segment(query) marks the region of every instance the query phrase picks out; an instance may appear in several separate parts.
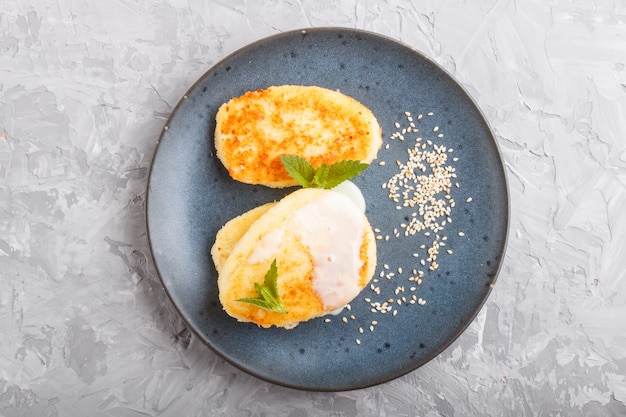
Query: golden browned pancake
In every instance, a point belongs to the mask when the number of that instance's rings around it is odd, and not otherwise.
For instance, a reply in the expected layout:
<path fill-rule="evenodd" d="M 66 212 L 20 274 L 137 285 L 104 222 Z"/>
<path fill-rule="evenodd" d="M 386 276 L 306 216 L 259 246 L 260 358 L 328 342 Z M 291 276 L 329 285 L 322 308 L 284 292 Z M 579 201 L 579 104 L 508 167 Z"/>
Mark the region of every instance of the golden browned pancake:
<path fill-rule="evenodd" d="M 232 249 L 253 223 L 269 210 L 269 209 L 277 203 L 267 203 L 242 214 L 232 219 L 223 226 L 217 233 L 215 242 L 211 250 L 211 255 L 215 265 L 218 274 L 222 265 L 229 256 Z"/>
<path fill-rule="evenodd" d="M 373 113 L 361 103 L 339 92 L 315 86 L 303 86 L 287 85 L 271 87 L 265 90 L 252 91 L 231 100 L 221 106 L 216 117 L 215 144 L 218 157 L 234 179 L 245 183 L 265 185 L 271 187 L 284 187 L 297 185 L 281 164 L 280 157 L 286 155 L 297 155 L 307 160 L 315 167 L 345 160 L 356 160 L 369 163 L 375 158 L 382 144 L 382 130 Z"/>
<path fill-rule="evenodd" d="M 324 315 L 345 305 L 365 287 L 374 273 L 376 265 L 376 247 L 374 233 L 367 219 L 357 206 L 344 195 L 328 190 L 307 188 L 297 190 L 281 200 L 253 222 L 232 248 L 229 255 L 219 268 L 218 286 L 220 302 L 227 313 L 241 322 L 252 322 L 263 327 L 273 326 L 291 328 L 303 321 Z M 343 218 L 340 224 L 352 223 L 357 226 L 345 228 L 346 242 L 338 242 L 341 247 L 331 250 L 339 256 L 352 253 L 357 261 L 353 262 L 355 274 L 345 280 L 350 286 L 338 281 L 337 288 L 350 287 L 351 291 L 337 290 L 342 295 L 335 297 L 332 292 L 323 295 L 328 286 L 320 288 L 318 274 L 320 266 L 319 253 L 324 254 L 324 262 L 331 262 L 330 256 L 311 248 L 311 241 L 327 242 L 325 232 L 317 227 L 320 222 L 308 214 L 316 211 L 325 212 L 317 209 L 321 201 L 328 207 L 342 206 L 342 212 L 335 215 Z M 254 283 L 263 284 L 265 275 L 274 259 L 277 263 L 278 274 L 277 287 L 287 311 L 287 314 L 268 311 L 251 304 L 237 301 L 242 298 L 257 298 Z M 304 224 L 309 217 L 313 224 Z M 350 257 L 335 260 L 341 263 Z M 307 235 L 307 228 L 315 232 Z M 345 233 L 342 227 L 338 234 Z M 356 220 L 346 222 L 348 218 Z M 358 229 L 359 233 L 352 233 Z"/>

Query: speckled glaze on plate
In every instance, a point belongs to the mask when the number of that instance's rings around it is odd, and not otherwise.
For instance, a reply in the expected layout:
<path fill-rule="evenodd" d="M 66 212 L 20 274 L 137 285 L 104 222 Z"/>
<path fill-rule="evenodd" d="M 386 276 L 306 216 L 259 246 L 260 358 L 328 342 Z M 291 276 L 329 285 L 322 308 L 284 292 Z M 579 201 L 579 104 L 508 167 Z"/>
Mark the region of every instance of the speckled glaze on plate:
<path fill-rule="evenodd" d="M 151 250 L 165 290 L 187 324 L 211 349 L 237 367 L 264 380 L 292 388 L 317 391 L 337 391 L 363 388 L 388 381 L 415 369 L 435 357 L 462 333 L 480 309 L 494 284 L 502 259 L 508 228 L 508 196 L 504 169 L 497 146 L 483 115 L 465 91 L 440 67 L 406 45 L 372 33 L 349 29 L 323 28 L 289 32 L 260 40 L 228 56 L 195 83 L 174 110 L 160 138 L 151 169 L 147 195 L 147 221 Z M 339 90 L 371 108 L 382 126 L 384 143 L 377 160 L 356 181 L 366 198 L 368 219 L 384 238 L 377 243 L 378 273 L 395 271 L 393 279 L 380 278 L 381 297 L 367 289 L 351 305 L 351 310 L 333 318 L 329 324 L 323 319 L 310 320 L 291 330 L 265 329 L 236 321 L 224 313 L 218 300 L 216 272 L 209 253 L 217 231 L 230 219 L 258 205 L 280 198 L 294 189 L 273 189 L 234 182 L 215 156 L 213 137 L 215 115 L 221 104 L 248 91 L 284 84 L 315 85 Z M 449 162 L 456 170 L 458 186 L 450 191 L 457 204 L 444 231 L 447 247 L 454 254 L 438 256 L 439 268 L 430 272 L 413 255 L 421 245 L 429 245 L 434 236 L 395 237 L 393 231 L 410 218 L 407 210 L 398 210 L 381 185 L 397 172 L 396 160 L 405 161 L 412 141 L 389 140 L 397 122 L 406 125 L 405 111 L 411 112 L 422 135 L 455 150 L 456 162 Z M 380 297 L 410 298 L 414 294 L 427 304 L 394 304 L 398 315 L 374 313 L 365 298 L 383 301 Z M 413 268 L 427 272 L 418 287 L 407 280 Z M 405 292 L 396 297 L 394 291 L 404 285 Z M 368 329 L 374 320 L 378 322 L 373 332 Z"/>

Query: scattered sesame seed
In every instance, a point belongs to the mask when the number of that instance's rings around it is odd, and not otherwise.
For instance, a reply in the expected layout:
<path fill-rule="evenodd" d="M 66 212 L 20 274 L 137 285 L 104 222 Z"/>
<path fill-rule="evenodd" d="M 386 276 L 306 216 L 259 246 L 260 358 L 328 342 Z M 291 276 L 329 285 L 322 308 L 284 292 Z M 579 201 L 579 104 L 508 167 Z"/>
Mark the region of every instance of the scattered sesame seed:
<path fill-rule="evenodd" d="M 380 229 L 374 229 L 378 241 L 411 236 L 422 236 L 430 239 L 430 244 L 422 244 L 412 253 L 413 257 L 419 260 L 423 270 L 413 268 L 411 275 L 406 278 L 412 284 L 406 288 L 413 294 L 426 277 L 424 270 L 433 271 L 439 268 L 438 257 L 445 250 L 447 254 L 452 254 L 453 250 L 444 248 L 447 237 L 441 233 L 452 221 L 451 215 L 456 203 L 451 194 L 451 189 L 460 188 L 455 168 L 448 163 L 460 159 L 456 156 L 452 157 L 453 148 L 437 143 L 435 139 L 444 137 L 444 133 L 439 125 L 434 125 L 432 132 L 421 136 L 413 135 L 414 147 L 408 149 L 408 157 L 406 161 L 395 160 L 398 172 L 380 186 L 407 222 L 398 222 L 398 227 L 393 229 L 393 233 L 386 235 L 382 234 Z M 404 296 L 405 289 L 404 285 L 396 285 L 393 290 L 395 296 L 389 299 L 389 294 L 385 294 L 383 300 L 375 301 L 368 297 L 363 299 L 369 304 L 371 313 L 398 315 L 398 306 L 409 304 L 426 304 L 425 300 L 412 294 Z M 388 137 L 393 140 L 410 140 L 412 133 L 420 131 L 410 112 L 406 111 L 404 127 L 400 122 L 393 123 L 397 130 Z M 377 277 L 371 281 L 378 283 L 378 278 L 394 279 L 396 275 L 388 264 L 384 264 Z M 388 291 L 386 287 L 381 288 L 378 284 L 370 283 L 370 289 L 378 296 Z M 372 321 L 368 328 L 371 333 L 378 322 Z M 398 276 L 403 276 L 403 268 L 399 266 L 396 269 Z M 386 161 L 380 160 L 377 165 L 385 167 Z M 359 334 L 364 333 L 364 327 L 358 327 Z M 424 117 L 420 113 L 415 119 L 420 120 Z M 427 112 L 426 116 L 433 116 L 435 112 Z M 385 143 L 385 149 L 389 149 L 391 144 Z M 347 318 L 343 316 L 342 321 L 347 322 Z M 360 345 L 360 339 L 356 339 L 356 343 Z M 419 255 L 423 249 L 424 257 Z M 466 202 L 472 202 L 471 196 Z M 465 236 L 462 231 L 458 236 Z M 350 319 L 355 320 L 354 314 Z"/>
<path fill-rule="evenodd" d="M 465 237 L 465 233 L 463 232 L 459 232 L 458 235 L 459 236 L 463 237 L 464 235 Z"/>
<path fill-rule="evenodd" d="M 466 198 L 468 199 L 465 201 L 469 203 L 472 202 L 473 198 L 472 197 L 468 197 L 470 198 Z"/>
<path fill-rule="evenodd" d="M 361 340 L 357 338 L 355 341 L 357 345 L 360 345 L 361 344 Z"/>

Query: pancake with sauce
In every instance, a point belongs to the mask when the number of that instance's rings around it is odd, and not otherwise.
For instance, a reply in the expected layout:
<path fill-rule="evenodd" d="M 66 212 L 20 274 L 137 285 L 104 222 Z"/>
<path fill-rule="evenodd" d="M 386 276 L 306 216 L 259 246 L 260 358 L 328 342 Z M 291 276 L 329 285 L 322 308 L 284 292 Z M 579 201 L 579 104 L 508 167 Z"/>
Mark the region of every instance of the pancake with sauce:
<path fill-rule="evenodd" d="M 263 327 L 275 326 L 293 329 L 300 322 L 324 315 L 344 306 L 357 296 L 374 274 L 376 265 L 376 247 L 374 233 L 364 213 L 350 198 L 341 193 L 330 190 L 307 188 L 289 194 L 256 219 L 235 243 L 225 261 L 219 261 L 218 289 L 220 302 L 227 313 L 241 322 L 251 322 Z M 288 313 L 272 312 L 238 300 L 242 298 L 257 298 L 254 283 L 263 284 L 265 275 L 274 259 L 277 263 L 278 276 L 277 281 L 278 291 Z M 235 240 L 237 231 L 229 242 Z M 229 230 L 231 226 L 225 226 L 225 231 Z"/>
<path fill-rule="evenodd" d="M 382 145 L 382 130 L 374 114 L 366 107 L 354 99 L 336 91 L 314 86 L 283 85 L 246 93 L 240 97 L 234 98 L 221 106 L 216 116 L 215 143 L 217 155 L 233 179 L 250 184 L 260 184 L 275 188 L 297 185 L 281 164 L 280 157 L 286 155 L 297 155 L 307 160 L 316 168 L 323 164 L 330 164 L 345 160 L 358 160 L 368 164 L 375 158 Z"/>

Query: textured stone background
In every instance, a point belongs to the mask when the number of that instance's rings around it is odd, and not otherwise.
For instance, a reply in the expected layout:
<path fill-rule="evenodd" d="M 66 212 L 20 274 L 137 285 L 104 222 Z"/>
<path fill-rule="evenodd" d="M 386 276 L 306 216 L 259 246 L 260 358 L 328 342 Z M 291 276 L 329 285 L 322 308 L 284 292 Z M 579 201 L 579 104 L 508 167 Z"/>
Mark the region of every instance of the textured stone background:
<path fill-rule="evenodd" d="M 362 1 L 124 0 L 0 0 L 0 393 L 0 416 L 525 416 L 626 416 L 626 3 L 621 0 L 592 2 L 543 0 Z M 143 212 L 149 164 L 166 117 L 190 85 L 221 58 L 252 41 L 289 29 L 331 25 L 360 28 L 385 34 L 413 46 L 443 65 L 465 86 L 488 117 L 503 152 L 510 183 L 512 206 L 511 232 L 505 262 L 494 292 L 472 325 L 449 349 L 425 366 L 397 380 L 369 389 L 337 393 L 307 393 L 274 386 L 242 373 L 215 356 L 185 328 L 162 292 L 149 254 Z"/>

